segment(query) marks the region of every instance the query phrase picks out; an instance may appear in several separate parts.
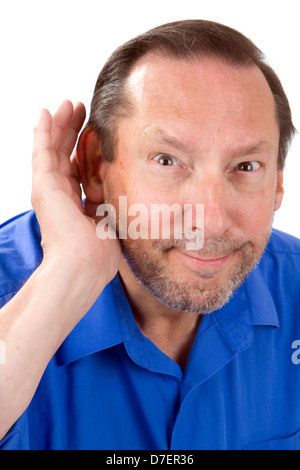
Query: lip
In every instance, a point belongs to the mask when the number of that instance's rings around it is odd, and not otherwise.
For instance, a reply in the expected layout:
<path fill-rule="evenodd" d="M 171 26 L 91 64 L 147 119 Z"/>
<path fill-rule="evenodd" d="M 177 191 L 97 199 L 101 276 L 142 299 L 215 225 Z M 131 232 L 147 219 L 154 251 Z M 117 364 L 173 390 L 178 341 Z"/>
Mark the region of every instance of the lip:
<path fill-rule="evenodd" d="M 202 267 L 208 268 L 211 267 L 220 267 L 227 262 L 230 257 L 232 253 L 223 257 L 217 258 L 213 258 L 207 259 L 203 258 L 198 258 L 191 255 L 188 255 L 186 252 L 178 251 L 179 254 L 183 256 L 186 261 L 192 263 L 197 266 Z"/>

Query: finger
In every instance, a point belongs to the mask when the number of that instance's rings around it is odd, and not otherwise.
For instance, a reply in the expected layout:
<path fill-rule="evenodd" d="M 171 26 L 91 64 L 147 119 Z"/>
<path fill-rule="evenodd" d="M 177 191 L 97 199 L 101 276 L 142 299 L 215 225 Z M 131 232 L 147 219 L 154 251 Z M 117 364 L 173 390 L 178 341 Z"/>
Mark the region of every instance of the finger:
<path fill-rule="evenodd" d="M 73 105 L 69 100 L 65 100 L 60 106 L 53 116 L 53 123 L 51 135 L 52 139 L 52 143 L 53 149 L 58 150 L 61 144 L 62 139 L 63 135 L 73 116 L 74 108 L 73 110 Z"/>
<path fill-rule="evenodd" d="M 69 159 L 71 155 L 77 140 L 79 132 L 81 129 L 84 123 L 86 115 L 85 106 L 81 103 L 77 103 L 74 109 L 73 115 L 68 125 L 63 134 L 62 139 L 61 146 L 59 150 L 60 154 L 64 157 L 64 156 Z"/>
<path fill-rule="evenodd" d="M 71 160 L 71 166 L 70 177 L 74 178 L 75 179 L 80 183 L 80 172 L 76 157 L 76 154 L 73 154 Z"/>
<path fill-rule="evenodd" d="M 77 162 L 75 156 L 74 156 L 71 161 L 71 170 L 69 179 L 74 192 L 77 194 L 81 202 L 82 192 L 80 181 L 80 173 Z M 82 211 L 82 203 L 80 203 L 80 208 Z"/>
<path fill-rule="evenodd" d="M 34 131 L 33 149 L 32 158 L 32 163 L 35 171 L 47 171 L 53 167 L 53 156 L 51 151 L 52 147 L 51 137 L 52 123 L 52 117 L 47 109 L 42 109 L 40 113 L 40 117 L 37 125 L 35 126 Z"/>

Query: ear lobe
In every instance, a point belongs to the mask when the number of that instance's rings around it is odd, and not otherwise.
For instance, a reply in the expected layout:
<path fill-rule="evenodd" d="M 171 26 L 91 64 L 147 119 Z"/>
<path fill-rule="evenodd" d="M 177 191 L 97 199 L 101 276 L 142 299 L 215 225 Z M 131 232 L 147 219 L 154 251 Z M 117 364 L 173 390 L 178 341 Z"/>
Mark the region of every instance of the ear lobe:
<path fill-rule="evenodd" d="M 93 130 L 88 125 L 80 135 L 77 146 L 76 153 L 76 158 L 80 173 L 83 189 L 87 198 L 90 202 L 99 204 L 103 202 L 102 182 L 100 176 L 100 168 L 103 160 L 102 157 L 101 145 Z"/>
<path fill-rule="evenodd" d="M 275 207 L 275 211 L 277 211 L 280 207 L 282 203 L 284 193 L 283 182 L 283 172 L 282 170 L 278 170 L 277 175 L 277 185 L 276 190 Z"/>

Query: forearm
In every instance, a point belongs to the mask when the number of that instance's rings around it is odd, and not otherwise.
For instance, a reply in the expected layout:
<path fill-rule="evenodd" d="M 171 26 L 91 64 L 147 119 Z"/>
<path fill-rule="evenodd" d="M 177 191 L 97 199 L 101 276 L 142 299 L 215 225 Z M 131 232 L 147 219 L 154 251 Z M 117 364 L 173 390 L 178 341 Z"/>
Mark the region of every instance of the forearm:
<path fill-rule="evenodd" d="M 0 364 L 0 439 L 5 435 L 11 426 L 28 406 L 34 394 L 43 373 L 53 355 L 65 338 L 92 305 L 105 286 L 105 281 L 101 279 L 101 273 L 96 273 L 86 262 L 80 265 L 77 260 L 72 258 L 68 260 L 61 258 L 42 263 L 12 300 L 0 311 L 0 339 L 4 342 L 6 350 L 6 359 L 5 364 Z"/>

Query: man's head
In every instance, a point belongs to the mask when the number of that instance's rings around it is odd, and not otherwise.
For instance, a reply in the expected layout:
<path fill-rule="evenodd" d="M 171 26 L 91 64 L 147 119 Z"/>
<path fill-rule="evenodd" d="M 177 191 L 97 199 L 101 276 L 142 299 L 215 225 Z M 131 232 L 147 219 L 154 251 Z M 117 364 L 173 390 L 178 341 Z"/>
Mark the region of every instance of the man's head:
<path fill-rule="evenodd" d="M 117 141 L 116 131 L 119 118 L 130 114 L 131 107 L 126 90 L 126 81 L 136 63 L 144 56 L 150 52 L 154 52 L 161 57 L 171 57 L 188 61 L 212 56 L 221 58 L 226 62 L 237 67 L 248 67 L 254 64 L 262 71 L 271 89 L 276 106 L 276 112 L 280 129 L 280 139 L 278 161 L 279 169 L 283 169 L 290 141 L 294 133 L 289 104 L 279 79 L 273 70 L 266 62 L 263 53 L 247 38 L 239 32 L 224 25 L 204 20 L 185 20 L 171 23 L 157 27 L 129 41 L 117 49 L 107 61 L 98 77 L 91 106 L 89 125 L 95 132 L 102 144 L 103 157 L 109 161 L 113 160 Z"/>
<path fill-rule="evenodd" d="M 99 204 L 105 200 L 118 208 L 118 195 L 127 195 L 128 204 L 141 203 L 150 209 L 150 204 L 204 204 L 204 247 L 192 253 L 185 250 L 185 240 L 142 240 L 122 240 L 124 256 L 128 262 L 122 273 L 142 283 L 156 298 L 173 309 L 205 313 L 221 307 L 258 262 L 267 244 L 271 230 L 274 210 L 279 208 L 283 194 L 282 171 L 289 141 L 294 131 L 288 103 L 279 81 L 274 73 L 262 60 L 262 55 L 249 40 L 229 28 L 203 21 L 192 21 L 166 25 L 128 43 L 114 54 L 100 75 L 95 91 L 89 124 L 79 143 L 79 159 L 88 200 Z M 120 76 L 116 80 L 116 66 Z M 193 219 L 193 230 L 198 222 Z"/>

